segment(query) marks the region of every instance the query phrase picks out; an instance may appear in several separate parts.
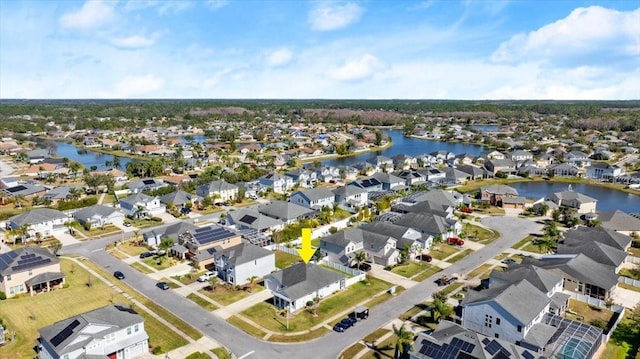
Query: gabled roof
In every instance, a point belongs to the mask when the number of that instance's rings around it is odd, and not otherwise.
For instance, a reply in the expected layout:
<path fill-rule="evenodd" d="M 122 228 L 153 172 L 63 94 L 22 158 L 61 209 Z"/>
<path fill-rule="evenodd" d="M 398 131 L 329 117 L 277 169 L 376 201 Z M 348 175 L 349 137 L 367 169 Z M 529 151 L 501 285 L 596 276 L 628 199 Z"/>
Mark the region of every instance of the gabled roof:
<path fill-rule="evenodd" d="M 535 317 L 539 315 L 550 302 L 549 298 L 527 280 L 521 280 L 515 283 L 487 289 L 482 291 L 470 291 L 460 305 L 466 307 L 475 304 L 494 302 L 501 307 L 521 324 L 526 325 L 532 322 Z"/>
<path fill-rule="evenodd" d="M 341 248 L 346 247 L 350 243 L 360 243 L 364 242 L 364 237 L 365 233 L 362 229 L 356 228 L 352 228 L 341 231 L 335 233 L 325 237 L 321 238 L 321 242 L 329 243 Z"/>
<path fill-rule="evenodd" d="M 59 263 L 59 259 L 48 250 L 47 249 L 33 246 L 26 246 L 28 247 L 19 248 L 15 250 L 0 254 L 0 276 L 5 276 L 10 274 L 23 272 L 29 270 L 42 267 L 49 266 L 53 264 Z"/>
<path fill-rule="evenodd" d="M 234 211 L 229 211 L 228 216 L 234 224 L 241 224 L 247 227 L 260 231 L 283 225 L 283 222 L 279 220 L 273 218 L 262 214 L 254 210 L 245 208 Z"/>
<path fill-rule="evenodd" d="M 613 211 L 601 212 L 598 217 L 601 222 L 601 226 L 607 229 L 617 231 L 635 231 L 640 232 L 640 219 L 639 219 L 619 210 L 615 210 Z"/>
<path fill-rule="evenodd" d="M 451 226 L 446 220 L 446 218 L 432 214 L 409 213 L 402 216 L 399 220 L 395 221 L 395 224 L 413 228 L 419 231 L 434 235 L 442 234 L 448 231 Z"/>
<path fill-rule="evenodd" d="M 581 193 L 570 190 L 565 190 L 567 191 L 556 192 L 550 195 L 550 198 L 556 198 L 563 201 L 568 200 L 575 200 L 581 203 L 585 203 L 596 202 L 597 199 L 587 196 Z"/>
<path fill-rule="evenodd" d="M 65 319 L 46 327 L 39 329 L 41 340 L 47 342 L 52 349 L 60 356 L 78 349 L 82 348 L 95 339 L 103 338 L 108 334 L 116 332 L 122 329 L 144 321 L 144 319 L 133 310 L 119 305 L 110 305 L 80 315 Z M 140 339 L 149 338 L 145 332 L 141 332 L 135 335 Z"/>
<path fill-rule="evenodd" d="M 118 211 L 114 207 L 98 204 L 87 207 L 83 208 L 77 211 L 72 214 L 73 218 L 83 221 L 89 220 L 91 218 L 95 216 L 103 217 L 107 217 Z"/>
<path fill-rule="evenodd" d="M 284 181 L 291 180 L 291 178 L 287 176 L 282 175 L 274 172 L 260 177 L 260 180 L 271 181 L 275 182 L 280 181 Z"/>
<path fill-rule="evenodd" d="M 202 185 L 197 189 L 204 188 L 205 192 L 210 193 L 214 193 L 226 191 L 230 191 L 237 190 L 238 186 L 234 185 L 222 180 L 223 181 L 214 181 Z"/>
<path fill-rule="evenodd" d="M 15 186 L 3 189 L 1 191 L 10 197 L 19 195 L 26 196 L 32 195 L 37 193 L 46 191 L 46 187 L 37 185 L 30 184 L 24 183 L 26 184 L 19 184 Z"/>
<path fill-rule="evenodd" d="M 342 186 L 337 188 L 333 190 L 333 193 L 338 196 L 347 197 L 354 196 L 358 194 L 367 193 L 369 193 L 367 191 L 357 186 L 354 186 L 349 185 L 345 186 Z"/>
<path fill-rule="evenodd" d="M 449 206 L 444 207 L 444 206 L 440 204 L 428 201 L 423 201 L 425 202 L 420 202 L 410 205 L 405 202 L 393 205 L 392 210 L 400 212 L 412 213 L 433 214 L 443 217 L 446 217 L 448 214 L 445 209 L 446 208 L 451 207 Z"/>
<path fill-rule="evenodd" d="M 451 192 L 439 189 L 434 190 L 417 192 L 413 194 L 406 196 L 404 200 L 408 202 L 423 202 L 427 201 L 432 203 L 436 203 L 442 205 L 444 209 L 449 206 L 454 207 L 457 205 L 458 201 L 453 193 Z"/>
<path fill-rule="evenodd" d="M 67 215 L 60 211 L 52 209 L 46 208 L 40 208 L 38 209 L 34 209 L 15 216 L 9 218 L 9 221 L 19 226 L 26 225 L 32 225 L 54 220 L 61 219 L 66 219 Z"/>
<path fill-rule="evenodd" d="M 386 173 L 378 172 L 374 174 L 371 176 L 379 181 L 379 182 L 384 183 L 390 183 L 388 184 L 395 183 L 404 183 L 405 179 L 402 178 L 394 175 L 390 173 Z"/>
<path fill-rule="evenodd" d="M 509 194 L 517 196 L 518 195 L 518 191 L 514 188 L 506 185 L 498 184 L 494 184 L 496 185 L 491 185 L 483 187 L 479 190 L 482 192 L 486 192 L 494 194 Z"/>
<path fill-rule="evenodd" d="M 599 263 L 582 254 L 578 254 L 570 258 L 551 256 L 538 260 L 531 258 L 525 257 L 522 264 L 530 264 L 550 270 L 558 270 L 573 278 L 583 282 L 592 284 L 604 289 L 609 290 L 618 284 L 618 277 L 613 267 Z"/>
<path fill-rule="evenodd" d="M 167 238 L 171 238 L 174 242 L 177 242 L 178 236 L 182 235 L 183 233 L 195 231 L 198 227 L 189 222 L 182 221 L 178 221 L 165 227 L 156 228 L 144 233 L 143 236 L 145 239 L 150 237 Z"/>
<path fill-rule="evenodd" d="M 134 206 L 140 203 L 145 204 L 153 201 L 156 197 L 152 197 L 142 193 L 137 193 L 122 199 L 120 199 L 120 203 L 126 203 L 131 205 Z"/>
<path fill-rule="evenodd" d="M 601 227 L 589 227 L 581 226 L 576 229 L 572 229 L 565 232 L 563 242 L 568 245 L 576 245 L 587 242 L 599 242 L 625 251 L 632 241 L 632 237 L 613 231 L 613 230 Z"/>
<path fill-rule="evenodd" d="M 285 220 L 291 220 L 299 218 L 299 217 L 308 216 L 315 214 L 315 211 L 306 207 L 292 203 L 283 201 L 273 201 L 266 205 L 258 207 L 258 212 L 274 218 Z"/>
<path fill-rule="evenodd" d="M 549 293 L 558 283 L 563 281 L 562 276 L 542 268 L 531 265 L 515 265 L 508 267 L 505 271 L 495 270 L 491 272 L 490 279 L 496 279 L 510 283 L 514 283 L 523 280 L 523 279 L 528 281 L 539 290 L 544 293 Z"/>
<path fill-rule="evenodd" d="M 294 192 L 291 196 L 292 197 L 297 194 L 301 195 L 309 201 L 309 202 L 323 200 L 328 198 L 334 200 L 336 195 L 330 190 L 326 188 L 312 188 L 310 189 L 302 190 Z"/>
<path fill-rule="evenodd" d="M 242 242 L 244 243 L 221 250 L 216 250 L 214 256 L 217 257 L 225 257 L 225 261 L 230 265 L 236 266 L 254 261 L 265 257 L 274 255 L 274 252 L 250 243 Z M 242 280 L 244 279 L 240 278 L 238 279 Z"/>
<path fill-rule="evenodd" d="M 193 195 L 181 190 L 179 190 L 174 192 L 170 193 L 164 195 L 159 198 L 161 203 L 167 204 L 172 203 L 175 205 L 182 205 L 186 203 L 190 203 Z"/>
<path fill-rule="evenodd" d="M 599 263 L 615 267 L 617 267 L 624 262 L 627 256 L 626 251 L 595 241 L 586 241 L 571 244 L 561 243 L 558 245 L 557 254 L 583 254 L 595 261 Z"/>
<path fill-rule="evenodd" d="M 61 186 L 54 188 L 42 195 L 43 198 L 60 199 L 67 199 L 70 193 L 72 188 L 81 189 L 78 187 Z"/>
<path fill-rule="evenodd" d="M 346 278 L 346 275 L 322 267 L 311 263 L 307 264 L 301 263 L 297 264 L 271 274 L 281 285 L 276 292 L 292 300 L 296 300 L 341 280 Z"/>

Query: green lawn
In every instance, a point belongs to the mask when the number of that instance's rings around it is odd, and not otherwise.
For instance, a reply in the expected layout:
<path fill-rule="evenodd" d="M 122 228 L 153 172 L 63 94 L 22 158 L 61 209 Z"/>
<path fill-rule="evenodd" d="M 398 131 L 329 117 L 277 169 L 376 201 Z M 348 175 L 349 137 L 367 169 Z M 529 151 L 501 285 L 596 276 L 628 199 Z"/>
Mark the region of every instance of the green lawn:
<path fill-rule="evenodd" d="M 247 333 L 248 334 L 261 339 L 268 333 L 250 324 L 236 316 L 231 316 L 226 320 L 231 324 Z"/>
<path fill-rule="evenodd" d="M 70 287 L 48 293 L 44 293 L 33 297 L 26 297 L 2 301 L 0 308 L 0 314 L 9 330 L 16 331 L 16 341 L 0 347 L 0 356 L 11 354 L 21 358 L 34 357 L 35 354 L 32 349 L 34 339 L 38 337 L 37 329 L 67 318 L 79 314 L 114 303 L 122 303 L 128 305 L 130 302 L 112 288 L 87 272 L 84 268 L 70 260 L 61 257 L 61 270 L 66 274 L 66 282 Z M 137 312 L 145 318 L 145 327 L 150 337 L 150 345 L 154 347 L 159 346 L 166 350 L 170 350 L 184 345 L 188 342 L 140 308 Z M 86 284 L 89 276 L 93 285 L 89 288 Z M 33 312 L 33 319 L 29 319 Z"/>
<path fill-rule="evenodd" d="M 565 317 L 573 320 L 577 320 L 581 317 L 583 318 L 582 321 L 588 324 L 597 319 L 605 322 L 603 323 L 607 323 L 613 314 L 611 311 L 603 308 L 599 308 L 593 307 L 583 302 L 572 299 L 570 299 L 569 303 Z"/>
<path fill-rule="evenodd" d="M 484 264 L 476 268 L 466 276 L 469 278 L 474 278 L 480 275 L 489 269 L 493 265 L 488 264 Z"/>
<path fill-rule="evenodd" d="M 638 292 L 640 292 L 640 288 L 638 287 L 632 286 L 632 285 L 620 282 L 618 284 L 619 287 L 630 290 Z"/>
<path fill-rule="evenodd" d="M 176 263 L 176 260 L 172 257 L 165 256 L 161 256 L 159 257 L 151 257 L 143 259 L 142 262 L 159 271 L 166 269 L 170 267 Z"/>
<path fill-rule="evenodd" d="M 231 359 L 231 355 L 230 357 L 229 352 L 227 349 L 220 347 L 218 348 L 211 349 L 211 352 L 215 355 L 216 355 L 218 359 Z"/>
<path fill-rule="evenodd" d="M 379 328 L 362 339 L 364 341 L 368 343 L 373 343 L 386 334 L 390 332 L 390 329 Z"/>
<path fill-rule="evenodd" d="M 154 271 L 152 269 L 145 265 L 141 263 L 137 262 L 133 262 L 132 264 L 131 262 L 131 266 L 142 273 L 147 274 L 154 273 Z"/>
<path fill-rule="evenodd" d="M 148 219 L 126 219 L 125 222 L 129 222 L 130 223 L 135 227 L 141 229 L 157 226 L 163 224 L 163 221 L 155 221 Z"/>
<path fill-rule="evenodd" d="M 192 301 L 205 309 L 205 310 L 210 311 L 217 310 L 218 308 L 217 306 L 210 302 L 193 293 L 190 293 L 186 298 Z"/>
<path fill-rule="evenodd" d="M 640 257 L 640 248 L 630 247 L 628 250 L 628 251 L 631 255 L 632 256 L 636 257 Z"/>
<path fill-rule="evenodd" d="M 317 316 L 315 317 L 306 310 L 300 310 L 289 318 L 289 329 L 286 328 L 286 318 L 283 313 L 272 305 L 266 302 L 260 303 L 242 312 L 242 314 L 256 323 L 265 328 L 273 331 L 283 333 L 307 330 L 316 325 L 321 323 L 345 310 L 350 310 L 358 304 L 391 287 L 390 283 L 374 278 L 367 281 L 359 282 L 354 284 L 345 290 L 322 300 L 317 310 Z"/>
<path fill-rule="evenodd" d="M 631 359 L 640 357 L 640 354 L 637 354 L 640 346 L 640 324 L 638 315 L 633 313 L 631 310 L 627 310 L 623 319 L 613 333 L 608 343 L 605 351 L 601 358 L 622 359 Z"/>
<path fill-rule="evenodd" d="M 132 242 L 125 242 L 118 245 L 118 249 L 123 252 L 127 253 L 128 255 L 138 257 L 141 253 L 149 251 L 150 249 L 145 246 L 138 246 L 136 245 Z"/>
<path fill-rule="evenodd" d="M 440 290 L 440 292 L 448 296 L 459 288 L 462 287 L 463 283 L 459 282 L 455 282 L 445 287 L 444 289 Z"/>
<path fill-rule="evenodd" d="M 624 268 L 619 271 L 619 275 L 637 280 L 640 280 L 640 270 L 638 270 L 634 271 L 626 268 Z"/>
<path fill-rule="evenodd" d="M 104 236 L 109 235 L 119 234 L 123 231 L 114 225 L 110 224 L 103 227 L 105 228 L 97 227 L 93 228 L 89 231 L 85 230 L 82 226 L 78 226 L 74 229 L 80 232 L 86 236 L 91 238 L 95 238 Z"/>
<path fill-rule="evenodd" d="M 275 254 L 276 267 L 280 269 L 283 269 L 289 267 L 290 265 L 298 263 L 301 259 L 300 257 L 295 255 L 280 251 L 276 251 Z"/>
<path fill-rule="evenodd" d="M 434 275 L 443 269 L 437 266 L 430 266 L 427 270 L 423 272 L 412 278 L 412 280 L 420 282 Z"/>
<path fill-rule="evenodd" d="M 375 348 L 367 352 L 362 358 L 365 359 L 392 358 L 395 351 L 395 344 L 398 337 L 394 334 L 393 334 L 382 342 L 376 345 Z"/>
<path fill-rule="evenodd" d="M 506 252 L 502 252 L 502 253 L 494 257 L 494 259 L 499 260 L 501 260 L 509 256 L 509 253 Z"/>
<path fill-rule="evenodd" d="M 473 252 L 473 250 L 469 249 L 465 249 L 465 250 L 454 256 L 448 259 L 447 260 L 448 263 L 452 263 L 452 264 L 462 259 L 469 254 Z"/>
<path fill-rule="evenodd" d="M 223 285 L 217 285 L 214 291 L 203 289 L 199 290 L 199 292 L 219 303 L 225 306 L 247 297 L 252 294 L 249 291 L 241 289 L 238 290 L 231 286 Z M 254 292 L 264 290 L 264 287 L 260 285 L 254 285 Z"/>
<path fill-rule="evenodd" d="M 488 244 L 498 239 L 499 237 L 499 233 L 495 231 L 484 228 L 473 224 L 465 223 L 463 229 L 463 231 L 467 233 L 466 239 L 478 242 L 484 244 Z"/>
<path fill-rule="evenodd" d="M 431 248 L 430 253 L 431 256 L 435 259 L 442 260 L 457 252 L 458 252 L 458 248 L 454 246 L 449 245 L 445 243 L 441 243 Z"/>
<path fill-rule="evenodd" d="M 195 352 L 190 354 L 184 359 L 210 359 L 211 357 L 206 353 L 199 352 Z"/>
<path fill-rule="evenodd" d="M 295 335 L 291 336 L 287 335 L 275 334 L 269 337 L 267 341 L 274 342 L 288 343 L 295 342 L 304 342 L 312 340 L 326 335 L 330 331 L 326 328 L 322 327 L 315 330 L 307 332 L 303 334 Z"/>
<path fill-rule="evenodd" d="M 541 247 L 535 245 L 533 241 L 531 241 L 523 247 L 519 249 L 521 250 L 533 253 L 544 254 L 545 252 L 544 253 L 545 248 L 543 246 L 541 252 Z"/>
<path fill-rule="evenodd" d="M 519 249 L 524 246 L 530 243 L 533 239 L 537 238 L 536 236 L 532 235 L 528 235 L 528 236 L 524 238 L 512 246 L 510 247 L 514 249 Z"/>
<path fill-rule="evenodd" d="M 355 344 L 351 346 L 344 351 L 342 353 L 341 357 L 346 358 L 352 358 L 361 351 L 366 348 L 365 346 L 360 343 L 355 343 Z"/>
<path fill-rule="evenodd" d="M 408 261 L 407 263 L 393 267 L 390 271 L 394 273 L 405 277 L 410 278 L 415 275 L 428 268 L 428 265 L 425 263 L 417 263 L 412 261 Z"/>
<path fill-rule="evenodd" d="M 405 288 L 401 286 L 396 286 L 395 293 L 391 294 L 387 292 L 372 299 L 365 303 L 365 306 L 372 308 L 388 300 L 401 293 L 405 290 Z"/>
<path fill-rule="evenodd" d="M 172 278 L 180 282 L 184 285 L 189 285 L 197 281 L 198 277 L 206 271 L 201 271 L 199 272 L 193 272 L 178 276 L 173 276 Z"/>

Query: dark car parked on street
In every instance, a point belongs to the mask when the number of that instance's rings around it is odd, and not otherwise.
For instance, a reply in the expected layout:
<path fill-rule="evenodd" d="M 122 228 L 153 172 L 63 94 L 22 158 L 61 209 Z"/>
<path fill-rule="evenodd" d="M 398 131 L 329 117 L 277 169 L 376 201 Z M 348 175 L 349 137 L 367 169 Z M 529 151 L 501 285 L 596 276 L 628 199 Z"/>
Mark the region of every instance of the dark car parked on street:
<path fill-rule="evenodd" d="M 114 275 L 114 277 L 120 280 L 121 280 L 125 279 L 125 275 L 121 272 L 119 271 L 115 271 L 113 275 Z"/>
<path fill-rule="evenodd" d="M 341 323 L 337 323 L 333 328 L 334 331 L 339 332 L 344 332 L 349 328 L 343 324 L 340 322 Z"/>
<path fill-rule="evenodd" d="M 167 290 L 170 289 L 170 285 L 169 287 L 168 283 L 164 282 L 159 282 L 155 285 L 159 288 L 163 290 Z"/>

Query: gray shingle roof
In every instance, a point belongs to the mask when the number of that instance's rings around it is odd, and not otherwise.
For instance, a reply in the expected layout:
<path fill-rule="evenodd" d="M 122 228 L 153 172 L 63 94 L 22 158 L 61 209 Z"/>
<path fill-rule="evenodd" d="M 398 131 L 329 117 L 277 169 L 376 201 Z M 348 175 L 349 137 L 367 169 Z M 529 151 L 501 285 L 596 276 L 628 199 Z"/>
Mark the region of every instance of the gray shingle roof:
<path fill-rule="evenodd" d="M 84 208 L 80 209 L 72 214 L 73 218 L 82 221 L 87 221 L 92 217 L 96 215 L 103 217 L 107 217 L 118 211 L 114 207 L 98 204 Z"/>
<path fill-rule="evenodd" d="M 557 270 L 577 280 L 595 285 L 606 290 L 609 290 L 618 284 L 618 277 L 613 267 L 598 263 L 583 254 L 579 254 L 571 258 L 559 258 L 549 257 L 539 260 L 525 257 L 522 264 L 530 264 L 550 270 Z"/>
<path fill-rule="evenodd" d="M 228 212 L 228 215 L 234 224 L 240 224 L 253 229 L 260 231 L 276 227 L 283 224 L 283 222 L 279 220 L 273 218 L 262 214 L 254 210 L 248 209 L 239 209 L 241 210 L 232 211 Z"/>
<path fill-rule="evenodd" d="M 204 184 L 200 186 L 199 187 L 203 188 L 205 192 L 210 193 L 214 193 L 231 190 L 232 191 L 238 188 L 236 185 L 228 183 L 229 182 L 223 181 L 212 181 L 212 182 Z M 199 192 L 202 190 L 199 188 L 200 191 L 197 192 Z"/>
<path fill-rule="evenodd" d="M 439 216 L 432 214 L 409 213 L 403 216 L 394 223 L 396 224 L 416 229 L 420 232 L 426 233 L 434 235 L 442 234 L 448 231 L 451 226 L 444 217 Z"/>
<path fill-rule="evenodd" d="M 581 193 L 570 190 L 566 190 L 568 191 L 556 192 L 550 195 L 550 198 L 556 198 L 560 200 L 576 200 L 581 203 L 597 202 L 595 201 L 598 201 L 594 198 L 585 195 Z"/>
<path fill-rule="evenodd" d="M 67 215 L 60 211 L 52 209 L 46 208 L 40 208 L 25 212 L 21 214 L 9 218 L 9 221 L 19 226 L 26 225 L 30 225 L 37 224 L 58 219 L 66 219 Z"/>
<path fill-rule="evenodd" d="M 347 185 L 349 186 L 342 186 L 337 188 L 333 190 L 334 194 L 339 196 L 348 197 L 354 196 L 358 194 L 367 193 L 367 191 L 359 187 L 355 186 Z"/>
<path fill-rule="evenodd" d="M 160 203 L 167 204 L 172 203 L 178 206 L 191 202 L 193 195 L 181 190 L 179 190 L 174 192 L 166 194 L 160 197 Z"/>
<path fill-rule="evenodd" d="M 329 198 L 334 199 L 335 195 L 332 191 L 326 188 L 314 188 L 298 191 L 297 191 L 290 196 L 293 196 L 297 194 L 300 194 L 309 201 L 316 201 L 325 199 Z"/>
<path fill-rule="evenodd" d="M 563 280 L 562 276 L 547 270 L 531 265 L 516 265 L 508 267 L 505 271 L 495 270 L 491 271 L 490 279 L 493 280 L 495 279 L 500 282 L 514 283 L 524 279 L 528 281 L 538 289 L 544 293 L 549 293 L 557 284 Z"/>
<path fill-rule="evenodd" d="M 496 185 L 491 185 L 483 187 L 479 190 L 482 192 L 488 192 L 494 194 L 509 194 L 517 196 L 518 195 L 518 191 L 514 188 L 506 185 L 498 184 L 494 184 Z"/>
<path fill-rule="evenodd" d="M 558 254 L 583 254 L 595 261 L 599 263 L 615 267 L 617 267 L 624 262 L 627 256 L 626 251 L 595 241 L 585 241 L 585 242 L 568 245 L 564 243 L 559 243 L 557 251 Z"/>
<path fill-rule="evenodd" d="M 142 193 L 138 193 L 131 195 L 122 199 L 120 199 L 120 203 L 127 203 L 133 206 L 134 206 L 140 203 L 148 203 L 154 200 L 155 197 L 152 197 Z"/>
<path fill-rule="evenodd" d="M 572 229 L 566 232 L 565 233 L 563 243 L 570 245 L 576 245 L 582 243 L 594 241 L 624 250 L 631 244 L 632 238 L 625 235 L 603 227 L 593 227 L 593 228 L 581 226 L 576 229 Z"/>
<path fill-rule="evenodd" d="M 613 211 L 601 212 L 598 217 L 601 222 L 602 227 L 612 230 L 617 231 L 636 231 L 640 232 L 640 219 L 639 219 L 619 210 L 615 210 Z"/>
<path fill-rule="evenodd" d="M 301 263 L 297 264 L 271 274 L 282 286 L 277 292 L 292 300 L 296 300 L 341 280 L 346 278 L 346 275 L 337 272 L 332 270 L 326 269 L 311 263 L 307 264 Z"/>
<path fill-rule="evenodd" d="M 285 220 L 292 220 L 301 217 L 313 215 L 316 212 L 313 210 L 293 203 L 282 201 L 273 201 L 266 205 L 258 207 L 258 212 L 274 218 Z"/>
<path fill-rule="evenodd" d="M 214 257 L 226 256 L 228 264 L 236 266 L 269 256 L 274 255 L 274 252 L 253 244 L 244 242 L 240 244 L 220 251 L 216 251 Z"/>

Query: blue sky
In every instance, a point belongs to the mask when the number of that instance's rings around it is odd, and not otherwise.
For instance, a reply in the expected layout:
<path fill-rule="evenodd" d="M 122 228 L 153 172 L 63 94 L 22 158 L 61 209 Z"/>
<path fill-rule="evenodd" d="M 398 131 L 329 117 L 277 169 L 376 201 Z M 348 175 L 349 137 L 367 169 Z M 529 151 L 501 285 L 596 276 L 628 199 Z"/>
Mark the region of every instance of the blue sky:
<path fill-rule="evenodd" d="M 492 99 L 640 99 L 640 6 L 638 1 L 580 1 L 522 0 L 412 1 L 390 0 L 349 1 L 256 0 L 205 0 L 34 1 L 0 0 L 0 98 L 217 98 Z"/>

